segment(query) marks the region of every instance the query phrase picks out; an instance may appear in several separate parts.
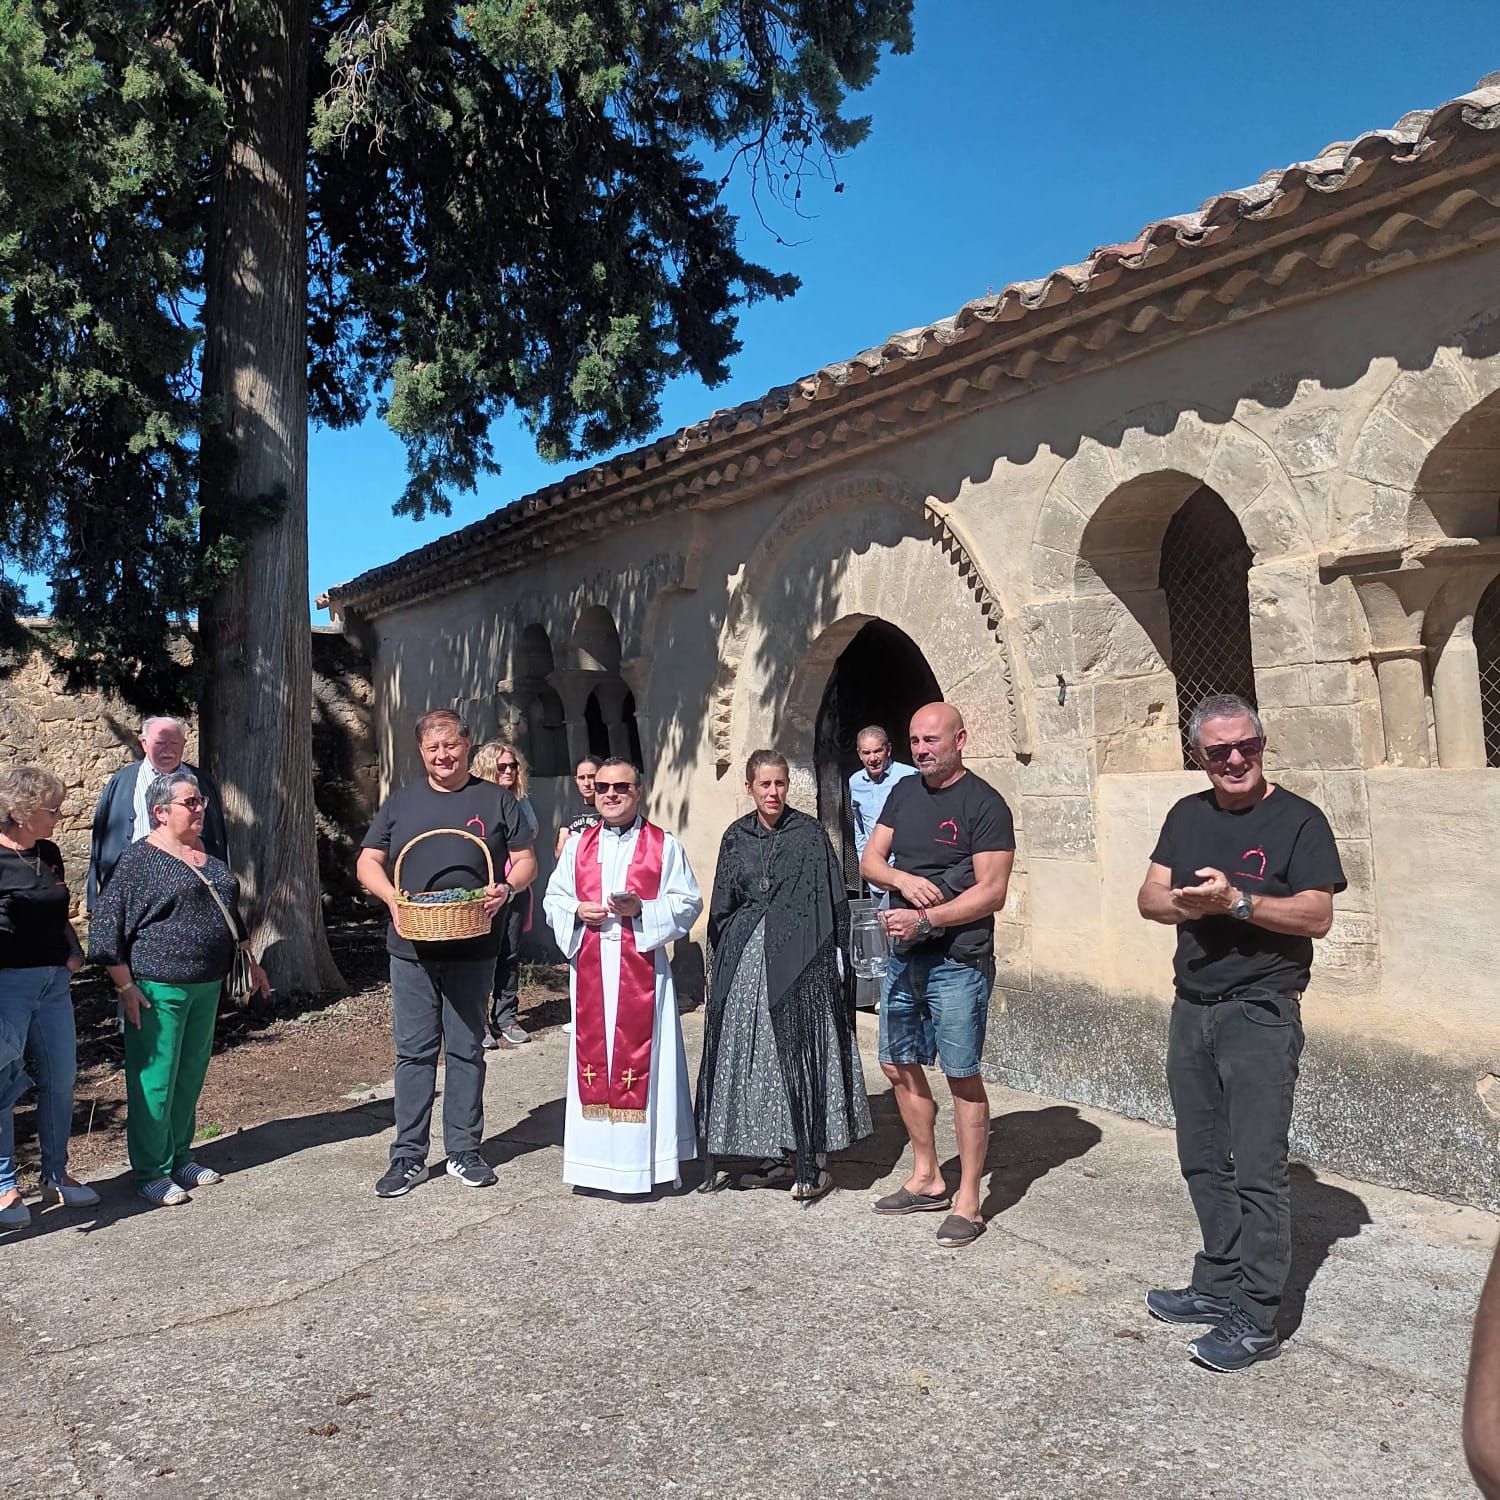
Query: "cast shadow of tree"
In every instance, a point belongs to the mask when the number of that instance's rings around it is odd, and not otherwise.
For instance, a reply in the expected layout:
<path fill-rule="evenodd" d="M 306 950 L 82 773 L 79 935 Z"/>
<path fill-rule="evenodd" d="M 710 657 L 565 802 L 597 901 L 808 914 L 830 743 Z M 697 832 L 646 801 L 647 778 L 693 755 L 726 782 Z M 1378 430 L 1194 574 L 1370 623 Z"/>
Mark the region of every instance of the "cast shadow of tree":
<path fill-rule="evenodd" d="M 394 1128 L 392 1101 L 382 1100 L 314 1114 L 274 1120 L 199 1145 L 193 1153 L 197 1161 L 227 1175 L 236 1174 L 323 1147 L 380 1134 Z M 86 1211 L 56 1207 L 34 1216 L 31 1236 L 71 1230 L 83 1234 L 94 1234 L 135 1213 L 171 1212 L 152 1208 L 135 1196 L 133 1176 L 127 1168 L 110 1177 L 90 1182 L 100 1196 L 100 1204 Z M 232 1194 L 233 1187 L 225 1186 L 202 1190 L 208 1193 Z"/>

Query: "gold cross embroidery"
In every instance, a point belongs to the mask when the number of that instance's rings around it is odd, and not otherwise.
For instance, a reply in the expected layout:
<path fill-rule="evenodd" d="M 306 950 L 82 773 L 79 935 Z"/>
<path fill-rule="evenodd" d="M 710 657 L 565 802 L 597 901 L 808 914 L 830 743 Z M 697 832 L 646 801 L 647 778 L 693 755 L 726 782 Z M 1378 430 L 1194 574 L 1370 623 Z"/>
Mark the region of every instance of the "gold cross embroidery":
<path fill-rule="evenodd" d="M 637 1076 L 632 1068 L 628 1067 L 621 1076 L 620 1081 L 623 1087 L 627 1092 L 631 1090 L 637 1080 Z"/>
<path fill-rule="evenodd" d="M 585 1064 L 582 1074 L 586 1084 L 591 1086 L 597 1075 L 589 1064 Z"/>

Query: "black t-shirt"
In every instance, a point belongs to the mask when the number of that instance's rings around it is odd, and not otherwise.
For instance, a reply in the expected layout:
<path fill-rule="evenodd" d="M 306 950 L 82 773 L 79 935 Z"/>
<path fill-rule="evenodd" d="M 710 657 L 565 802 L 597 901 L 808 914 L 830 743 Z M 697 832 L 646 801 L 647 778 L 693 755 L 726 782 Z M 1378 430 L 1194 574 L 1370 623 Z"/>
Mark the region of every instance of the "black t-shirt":
<path fill-rule="evenodd" d="M 1015 850 L 1013 816 L 1003 797 L 974 773 L 966 771 L 959 780 L 940 790 L 931 790 L 920 775 L 904 778 L 892 788 L 877 821 L 893 830 L 891 850 L 896 869 L 926 878 L 942 889 L 947 900 L 976 884 L 973 854 Z M 988 916 L 944 930 L 924 943 L 912 943 L 909 951 L 942 954 L 952 960 L 978 969 L 987 965 L 993 953 L 993 916 Z M 890 893 L 894 906 L 909 906 L 899 892 Z"/>
<path fill-rule="evenodd" d="M 1219 807 L 1212 788 L 1182 799 L 1169 812 L 1150 860 L 1169 869 L 1174 888 L 1202 884 L 1195 870 L 1209 866 L 1222 871 L 1237 890 L 1283 898 L 1328 885 L 1341 892 L 1346 885 L 1334 837 L 1325 815 L 1313 803 L 1277 786 L 1265 798 L 1247 809 L 1228 811 Z M 1215 915 L 1178 924 L 1174 972 L 1177 990 L 1196 998 L 1217 997 L 1249 985 L 1269 985 L 1284 992 L 1301 992 L 1309 981 L 1314 946 L 1310 937 L 1276 933 L 1227 915 Z"/>
<path fill-rule="evenodd" d="M 464 787 L 452 792 L 437 792 L 425 778 L 395 791 L 379 809 L 361 846 L 387 853 L 386 873 L 396 884 L 396 861 L 408 844 L 420 834 L 439 829 L 464 829 L 485 841 L 494 862 L 494 880 L 501 880 L 508 853 L 531 847 L 533 834 L 514 796 L 494 784 L 472 776 Z M 411 847 L 401 864 L 399 890 L 409 893 L 459 888 L 478 888 L 486 884 L 488 873 L 480 849 L 467 838 L 427 838 Z M 398 935 L 392 923 L 387 929 L 387 952 L 404 958 L 479 959 L 498 957 L 503 928 L 497 920 L 485 936 L 450 942 L 414 943 Z"/>
<path fill-rule="evenodd" d="M 25 854 L 0 845 L 0 969 L 64 966 L 75 949 L 68 925 L 70 899 L 61 854 L 53 842 L 39 839 Z"/>

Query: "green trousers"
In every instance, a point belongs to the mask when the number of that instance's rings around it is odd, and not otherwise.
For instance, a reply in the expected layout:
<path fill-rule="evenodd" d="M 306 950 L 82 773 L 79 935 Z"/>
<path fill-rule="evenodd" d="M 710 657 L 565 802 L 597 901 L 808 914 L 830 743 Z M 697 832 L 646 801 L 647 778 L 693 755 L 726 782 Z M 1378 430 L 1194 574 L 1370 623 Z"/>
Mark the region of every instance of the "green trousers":
<path fill-rule="evenodd" d="M 124 1023 L 124 1046 L 128 1113 L 126 1131 L 129 1160 L 137 1181 L 143 1184 L 165 1177 L 191 1160 L 197 1106 L 211 1055 L 221 982 L 173 985 L 150 981 L 136 981 L 150 1006 L 140 1006 L 140 1028 Z"/>

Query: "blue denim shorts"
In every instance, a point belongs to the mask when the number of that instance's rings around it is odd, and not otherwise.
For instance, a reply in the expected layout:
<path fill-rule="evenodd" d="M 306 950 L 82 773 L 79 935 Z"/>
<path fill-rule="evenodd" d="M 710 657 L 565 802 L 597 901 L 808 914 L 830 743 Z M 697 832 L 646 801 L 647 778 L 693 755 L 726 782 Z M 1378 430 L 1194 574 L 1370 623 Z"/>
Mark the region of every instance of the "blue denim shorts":
<path fill-rule="evenodd" d="M 886 1064 L 931 1066 L 937 1060 L 948 1078 L 973 1077 L 980 1071 L 992 982 L 990 967 L 976 968 L 936 955 L 892 955 L 884 980 L 879 1019 L 879 1060 Z"/>

